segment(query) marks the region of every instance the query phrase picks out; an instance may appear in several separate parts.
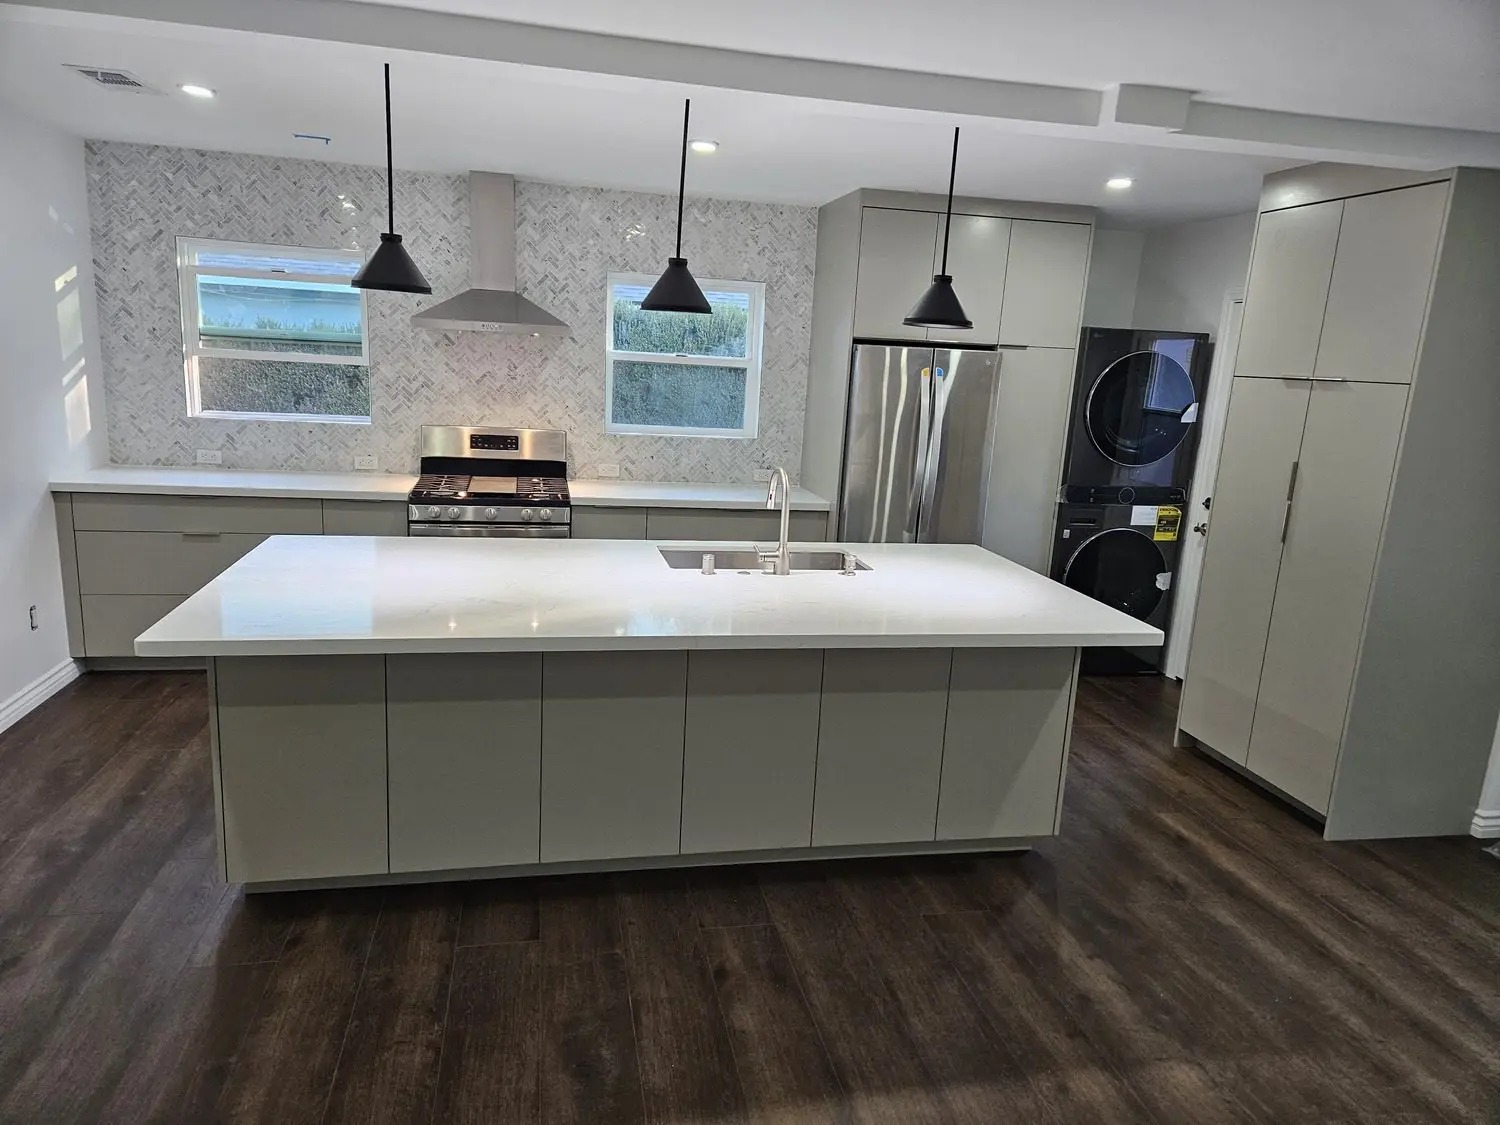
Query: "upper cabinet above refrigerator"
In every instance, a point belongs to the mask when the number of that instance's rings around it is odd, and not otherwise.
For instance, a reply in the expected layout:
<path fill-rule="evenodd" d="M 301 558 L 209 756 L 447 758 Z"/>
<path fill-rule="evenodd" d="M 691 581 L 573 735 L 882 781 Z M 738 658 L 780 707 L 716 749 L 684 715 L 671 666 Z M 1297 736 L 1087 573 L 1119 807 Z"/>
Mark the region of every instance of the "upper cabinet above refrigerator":
<path fill-rule="evenodd" d="M 861 217 L 853 336 L 871 340 L 918 340 L 974 346 L 1009 345 L 1073 348 L 1076 342 L 1092 228 L 1084 223 L 1036 221 L 975 214 L 954 214 L 947 264 L 955 289 L 974 327 L 968 330 L 944 330 L 907 326 L 903 322 L 941 267 L 943 216 L 930 211 L 865 206 Z"/>

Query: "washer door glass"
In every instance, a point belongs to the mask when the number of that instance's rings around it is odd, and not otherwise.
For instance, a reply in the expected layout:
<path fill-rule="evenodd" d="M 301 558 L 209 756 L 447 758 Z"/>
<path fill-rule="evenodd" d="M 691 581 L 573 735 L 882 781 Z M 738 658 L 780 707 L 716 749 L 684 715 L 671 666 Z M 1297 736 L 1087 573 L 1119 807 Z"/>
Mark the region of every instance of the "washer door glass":
<path fill-rule="evenodd" d="M 1166 594 L 1158 585 L 1158 576 L 1168 571 L 1164 557 L 1151 539 L 1140 533 L 1126 528 L 1113 528 L 1096 535 L 1077 550 L 1067 564 L 1063 578 L 1065 585 L 1138 619 L 1145 620 L 1155 611 Z"/>
<path fill-rule="evenodd" d="M 1087 400 L 1085 423 L 1091 440 L 1102 455 L 1121 466 L 1137 467 L 1152 464 L 1171 454 L 1185 438 L 1196 417 L 1196 394 L 1190 375 L 1178 360 L 1156 351 L 1133 352 L 1114 361 L 1097 377 Z"/>

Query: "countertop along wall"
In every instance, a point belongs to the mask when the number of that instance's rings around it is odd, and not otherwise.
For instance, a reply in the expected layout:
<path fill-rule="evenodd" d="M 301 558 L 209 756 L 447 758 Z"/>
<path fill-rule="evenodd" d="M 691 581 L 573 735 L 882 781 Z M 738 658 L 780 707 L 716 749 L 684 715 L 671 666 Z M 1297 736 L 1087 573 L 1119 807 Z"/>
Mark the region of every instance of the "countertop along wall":
<path fill-rule="evenodd" d="M 6 500 L 0 507 L 0 730 L 77 674 L 68 654 L 57 543 L 48 480 L 52 473 L 85 469 L 105 458 L 99 367 L 82 142 L 0 105 L 0 294 L 0 477 L 5 480 Z M 37 629 L 30 628 L 29 607 L 37 608 Z"/>
<path fill-rule="evenodd" d="M 356 455 L 374 453 L 383 472 L 415 471 L 419 427 L 425 423 L 520 425 L 568 429 L 574 474 L 596 477 L 599 464 L 617 463 L 625 479 L 749 483 L 756 468 L 781 464 L 797 476 L 808 360 L 817 214 L 813 208 L 688 198 L 685 210 L 684 249 L 696 276 L 763 281 L 767 287 L 759 436 L 749 440 L 618 436 L 603 433 L 605 277 L 610 270 L 658 274 L 672 250 L 676 209 L 673 197 L 520 181 L 516 187 L 518 284 L 523 293 L 573 326 L 572 337 L 543 339 L 470 333 L 437 334 L 410 326 L 411 314 L 469 285 L 467 186 L 464 176 L 396 173 L 396 226 L 435 290 L 432 296 L 370 293 L 371 425 L 197 419 L 186 416 L 174 238 L 187 236 L 285 244 L 369 249 L 385 225 L 385 173 L 374 168 L 109 142 L 89 142 L 87 160 L 111 461 L 124 464 L 189 465 L 199 448 L 220 450 L 224 467 L 348 472 Z"/>

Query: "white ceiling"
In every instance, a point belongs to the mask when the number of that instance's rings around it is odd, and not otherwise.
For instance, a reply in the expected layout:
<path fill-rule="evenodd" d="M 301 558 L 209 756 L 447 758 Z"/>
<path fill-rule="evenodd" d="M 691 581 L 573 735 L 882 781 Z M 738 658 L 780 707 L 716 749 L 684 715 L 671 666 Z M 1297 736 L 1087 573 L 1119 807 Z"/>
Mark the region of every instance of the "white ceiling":
<path fill-rule="evenodd" d="M 719 48 L 984 78 L 1100 89 L 1124 81 L 1199 90 L 1206 100 L 1309 114 L 1500 132 L 1500 4 L 1493 0 L 867 0 L 756 0 L 747 4 L 675 0 L 359 0 L 363 3 L 462 14 Z"/>
<path fill-rule="evenodd" d="M 1112 225 L 1146 225 L 1249 210 L 1264 172 L 1318 158 L 1271 144 L 1062 125 L 847 100 L 823 100 L 754 88 L 675 84 L 624 66 L 605 74 L 464 56 L 434 32 L 422 53 L 346 40 L 349 14 L 381 9 L 306 0 L 258 0 L 252 9 L 294 27 L 301 12 L 339 16 L 339 34 L 293 36 L 101 15 L 130 5 L 96 3 L 96 13 L 68 12 L 69 0 L 54 0 L 49 11 L 0 4 L 0 98 L 81 136 L 373 164 L 384 161 L 379 63 L 394 63 L 396 163 L 405 168 L 455 172 L 473 168 L 514 172 L 524 178 L 667 192 L 675 190 L 681 97 L 694 97 L 694 135 L 719 139 L 721 151 L 689 162 L 689 194 L 819 204 L 859 186 L 938 191 L 946 188 L 948 126 L 964 125 L 958 190 L 964 194 L 1096 205 Z M 601 0 L 389 0 L 403 7 L 443 9 L 726 47 L 997 79 L 1104 86 L 1120 81 L 1176 84 L 1248 105 L 1500 131 L 1500 38 L 1476 35 L 1500 10 L 1495 0 L 1428 0 L 1423 26 L 1410 29 L 1403 66 L 1386 59 L 1387 37 L 1355 32 L 1360 49 L 1333 50 L 1326 32 L 1354 9 L 1405 9 L 1399 0 L 1301 0 L 1303 35 L 1271 34 L 1239 13 L 1242 7 L 1281 29 L 1292 0 L 1264 0 L 1231 8 L 1216 2 L 1156 3 L 1126 26 L 1106 27 L 1088 17 L 1089 0 L 1026 5 L 968 0 L 799 0 L 759 0 L 752 6 Z M 64 63 L 120 67 L 167 92 L 163 97 L 108 92 L 63 69 Z M 194 102 L 175 91 L 180 82 L 202 82 L 220 91 L 213 102 Z M 1104 179 L 1132 175 L 1137 186 L 1128 193 L 1107 192 Z M 1452 51 L 1443 67 L 1428 67 L 1425 52 Z M 295 132 L 330 135 L 330 145 L 292 139 Z M 977 105 L 1001 87 L 962 90 Z M 770 59 L 750 72 L 782 76 Z M 1169 9 L 1193 13 L 1174 26 Z"/>

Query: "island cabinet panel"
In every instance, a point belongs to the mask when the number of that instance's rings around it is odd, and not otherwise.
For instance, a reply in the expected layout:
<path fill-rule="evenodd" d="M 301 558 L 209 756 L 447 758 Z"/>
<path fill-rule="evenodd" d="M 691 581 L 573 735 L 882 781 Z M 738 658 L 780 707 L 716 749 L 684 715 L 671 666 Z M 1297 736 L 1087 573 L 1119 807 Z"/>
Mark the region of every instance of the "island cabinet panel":
<path fill-rule="evenodd" d="M 681 842 L 682 854 L 808 847 L 811 841 L 814 784 L 818 746 L 820 695 L 824 653 L 820 650 L 779 651 L 696 651 L 689 654 Z"/>
<path fill-rule="evenodd" d="M 929 841 L 934 840 L 952 649 L 829 650 L 825 654 L 812 837 L 813 846 Z"/>
<path fill-rule="evenodd" d="M 954 651 L 942 764 L 936 838 L 942 841 L 1051 835 L 1055 830 L 1078 650 L 1068 649 L 958 649 Z"/>
<path fill-rule="evenodd" d="M 692 541 L 775 542 L 779 536 L 780 516 L 776 510 L 708 510 L 665 508 L 648 509 L 646 538 L 653 540 Z M 821 542 L 827 539 L 828 516 L 826 512 L 793 511 L 789 520 L 789 540 L 795 542 Z"/>
<path fill-rule="evenodd" d="M 216 657 L 214 672 L 226 874 L 231 882 L 261 882 L 379 874 L 388 872 L 385 682 L 383 656 Z"/>
<path fill-rule="evenodd" d="M 542 655 L 536 653 L 392 654 L 386 658 L 389 783 L 390 870 L 394 872 L 427 871 L 534 863 L 539 859 Z"/>
<path fill-rule="evenodd" d="M 330 535 L 389 536 L 406 536 L 408 519 L 407 504 L 403 501 L 326 500 L 322 500 L 323 533 Z"/>
<path fill-rule="evenodd" d="M 549 652 L 543 656 L 541 861 L 552 862 L 678 854 L 680 838 L 687 652 Z"/>
<path fill-rule="evenodd" d="M 607 507 L 575 506 L 571 509 L 572 533 L 574 538 L 603 539 L 644 540 L 647 536 L 647 509 L 640 507 Z"/>

